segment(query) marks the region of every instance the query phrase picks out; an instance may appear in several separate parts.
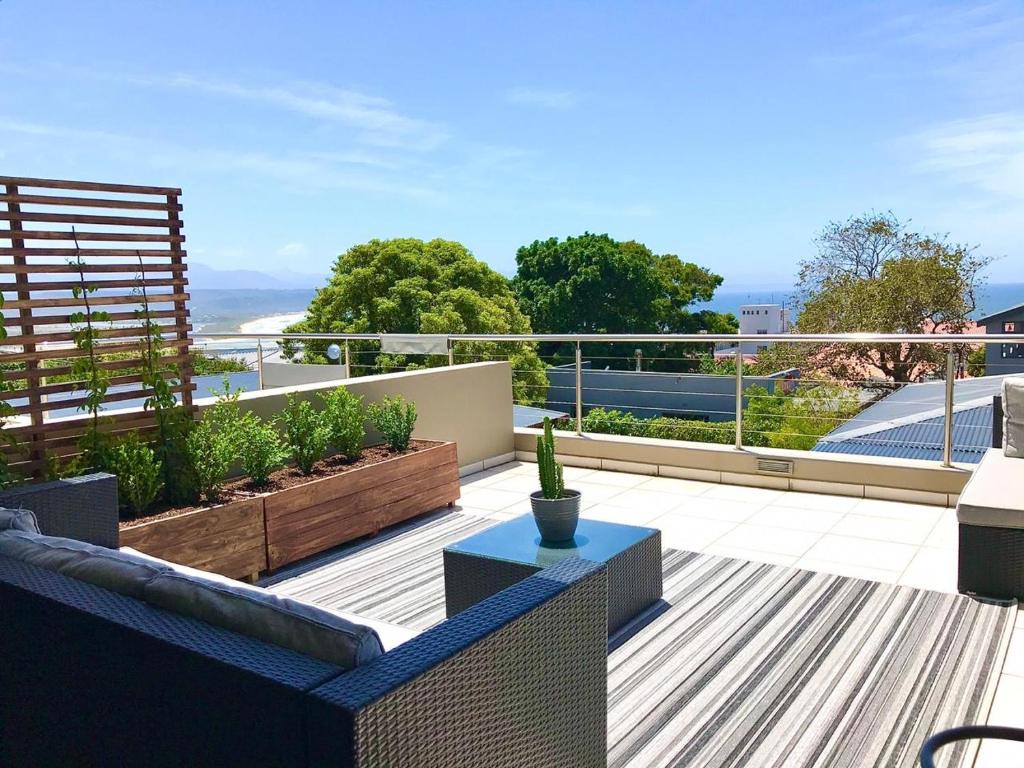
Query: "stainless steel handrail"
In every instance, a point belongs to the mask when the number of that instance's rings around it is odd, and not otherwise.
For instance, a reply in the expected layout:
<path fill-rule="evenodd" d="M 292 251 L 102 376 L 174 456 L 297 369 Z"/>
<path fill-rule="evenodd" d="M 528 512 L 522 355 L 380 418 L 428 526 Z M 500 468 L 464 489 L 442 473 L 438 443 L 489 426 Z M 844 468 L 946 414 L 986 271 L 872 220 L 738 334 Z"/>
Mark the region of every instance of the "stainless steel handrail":
<path fill-rule="evenodd" d="M 952 467 L 953 439 L 954 388 L 956 363 L 955 345 L 1004 344 L 1024 344 L 1024 333 L 983 335 L 951 334 L 844 333 L 840 334 L 448 334 L 448 365 L 455 363 L 455 343 L 460 342 L 516 342 L 520 343 L 543 342 L 575 344 L 575 425 L 577 434 L 582 434 L 582 343 L 663 343 L 714 344 L 725 343 L 737 345 L 747 342 L 765 343 L 858 344 L 940 344 L 948 346 L 946 357 L 942 465 Z M 384 334 L 362 333 L 193 333 L 193 340 L 215 339 L 256 340 L 260 345 L 263 339 L 288 340 L 328 340 L 345 342 L 345 358 L 349 363 L 349 341 L 380 341 Z M 743 451 L 743 365 L 737 365 L 735 375 L 735 448 Z"/>

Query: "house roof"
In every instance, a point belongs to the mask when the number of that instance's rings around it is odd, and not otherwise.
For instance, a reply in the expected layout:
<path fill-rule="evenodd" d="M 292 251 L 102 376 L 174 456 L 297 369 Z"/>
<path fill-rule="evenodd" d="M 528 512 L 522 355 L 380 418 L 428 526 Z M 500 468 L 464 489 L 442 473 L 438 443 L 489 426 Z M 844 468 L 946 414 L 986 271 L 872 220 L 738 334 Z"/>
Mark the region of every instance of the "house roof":
<path fill-rule="evenodd" d="M 941 460 L 943 444 L 945 381 L 938 381 L 906 386 L 871 406 L 821 439 L 812 450 L 817 452 L 840 453 L 897 458 Z M 954 388 L 953 431 L 953 461 L 976 464 L 992 443 L 993 396 L 1000 393 L 1005 375 L 958 380 Z"/>
<path fill-rule="evenodd" d="M 944 415 L 940 414 L 931 417 L 870 431 L 861 431 L 834 439 L 822 439 L 812 450 L 819 452 L 867 455 L 891 458 L 916 459 L 942 461 L 943 454 Z M 992 442 L 992 423 L 993 405 L 990 403 L 954 410 L 952 461 L 964 463 L 978 463 Z"/>
<path fill-rule="evenodd" d="M 988 321 L 995 320 L 1005 315 L 1013 313 L 1017 314 L 1024 315 L 1024 303 L 1012 306 L 976 319 L 977 323 L 982 324 Z"/>
<path fill-rule="evenodd" d="M 547 417 L 554 421 L 560 418 L 569 416 L 568 413 L 546 409 L 513 404 L 513 419 L 514 427 L 540 427 L 543 423 L 543 419 Z"/>

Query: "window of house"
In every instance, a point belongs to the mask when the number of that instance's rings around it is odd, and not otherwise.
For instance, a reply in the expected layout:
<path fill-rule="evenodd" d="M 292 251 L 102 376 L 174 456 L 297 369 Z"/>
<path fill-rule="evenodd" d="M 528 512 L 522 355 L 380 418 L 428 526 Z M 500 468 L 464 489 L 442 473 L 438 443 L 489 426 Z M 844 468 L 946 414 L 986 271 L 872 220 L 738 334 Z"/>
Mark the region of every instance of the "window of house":
<path fill-rule="evenodd" d="M 1003 323 L 1003 333 L 1017 333 L 1017 323 L 1014 321 L 1007 321 Z"/>

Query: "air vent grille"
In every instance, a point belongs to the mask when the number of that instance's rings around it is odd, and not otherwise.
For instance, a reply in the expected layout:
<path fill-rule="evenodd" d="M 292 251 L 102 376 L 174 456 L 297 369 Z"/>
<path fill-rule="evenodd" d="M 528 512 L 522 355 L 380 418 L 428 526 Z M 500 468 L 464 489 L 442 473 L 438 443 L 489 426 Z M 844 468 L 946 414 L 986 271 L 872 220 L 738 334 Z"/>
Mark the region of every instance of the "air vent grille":
<path fill-rule="evenodd" d="M 757 464 L 757 472 L 778 475 L 791 475 L 793 472 L 793 462 L 788 460 L 768 459 L 758 459 Z"/>

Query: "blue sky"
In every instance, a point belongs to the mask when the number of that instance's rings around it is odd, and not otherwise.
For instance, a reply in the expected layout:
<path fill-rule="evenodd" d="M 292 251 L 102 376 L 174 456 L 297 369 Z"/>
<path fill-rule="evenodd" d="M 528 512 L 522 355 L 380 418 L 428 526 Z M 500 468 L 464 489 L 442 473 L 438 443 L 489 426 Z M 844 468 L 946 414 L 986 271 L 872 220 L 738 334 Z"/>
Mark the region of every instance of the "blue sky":
<path fill-rule="evenodd" d="M 989 270 L 992 281 L 1024 281 L 1024 6 L 1020 3 L 540 3 L 132 2 L 2 0 L 0 9 L 0 173 L 181 186 L 190 258 L 218 267 L 326 272 L 334 255 L 371 237 L 442 237 L 460 240 L 498 270 L 513 272 L 515 248 L 534 239 L 596 231 L 638 241 L 715 269 L 734 287 L 787 285 L 824 223 L 872 209 L 891 209 L 923 232 L 946 232 L 1001 259 Z"/>

